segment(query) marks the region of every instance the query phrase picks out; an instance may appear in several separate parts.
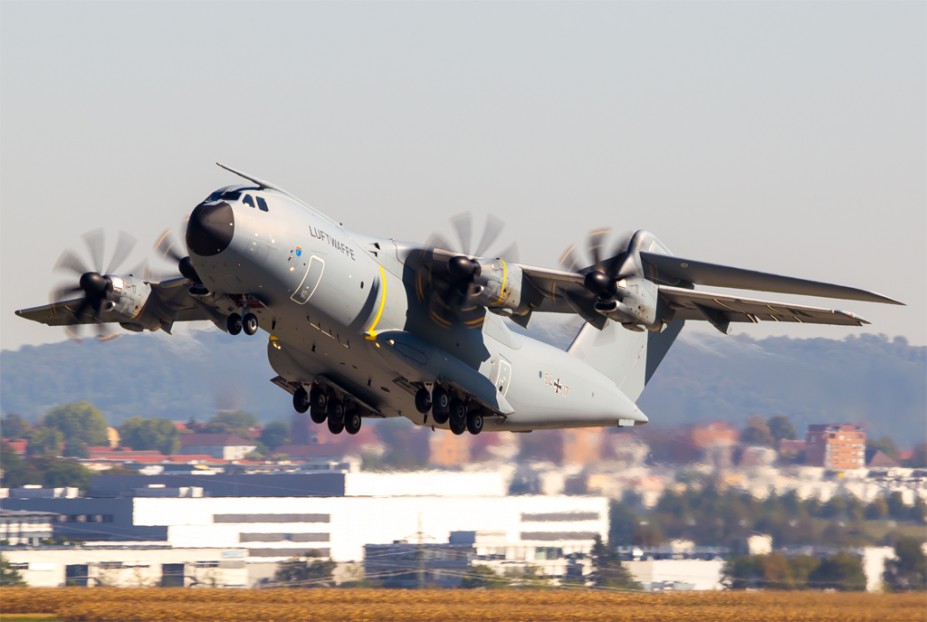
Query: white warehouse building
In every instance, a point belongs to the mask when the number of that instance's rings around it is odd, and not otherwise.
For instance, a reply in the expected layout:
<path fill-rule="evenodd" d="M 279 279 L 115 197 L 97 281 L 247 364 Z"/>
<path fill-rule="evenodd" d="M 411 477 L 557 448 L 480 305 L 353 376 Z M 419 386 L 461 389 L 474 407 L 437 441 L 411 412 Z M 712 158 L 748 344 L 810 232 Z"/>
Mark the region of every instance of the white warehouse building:
<path fill-rule="evenodd" d="M 448 542 L 451 532 L 464 531 L 493 532 L 498 540 L 520 548 L 557 547 L 565 554 L 589 551 L 595 535 L 608 539 L 608 500 L 603 497 L 560 496 L 474 497 L 410 497 L 397 497 L 134 498 L 132 512 L 134 525 L 166 528 L 167 544 L 176 547 L 240 547 L 248 549 L 249 561 L 277 561 L 315 550 L 337 562 L 362 561 L 364 544 L 382 544 L 400 541 Z"/>

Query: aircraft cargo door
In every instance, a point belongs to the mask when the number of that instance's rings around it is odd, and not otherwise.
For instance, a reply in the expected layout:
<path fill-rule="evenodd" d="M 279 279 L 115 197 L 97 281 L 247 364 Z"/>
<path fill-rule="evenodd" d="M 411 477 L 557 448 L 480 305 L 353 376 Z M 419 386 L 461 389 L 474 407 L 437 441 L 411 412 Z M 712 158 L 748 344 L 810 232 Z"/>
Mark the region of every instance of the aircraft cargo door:
<path fill-rule="evenodd" d="M 503 357 L 499 356 L 496 364 L 497 368 L 495 374 L 494 384 L 501 395 L 505 396 L 508 390 L 511 381 L 512 373 L 511 363 Z"/>
<path fill-rule="evenodd" d="M 313 255 L 310 259 L 303 280 L 291 296 L 291 299 L 299 304 L 305 304 L 313 294 L 318 286 L 322 277 L 325 263 L 323 259 Z"/>

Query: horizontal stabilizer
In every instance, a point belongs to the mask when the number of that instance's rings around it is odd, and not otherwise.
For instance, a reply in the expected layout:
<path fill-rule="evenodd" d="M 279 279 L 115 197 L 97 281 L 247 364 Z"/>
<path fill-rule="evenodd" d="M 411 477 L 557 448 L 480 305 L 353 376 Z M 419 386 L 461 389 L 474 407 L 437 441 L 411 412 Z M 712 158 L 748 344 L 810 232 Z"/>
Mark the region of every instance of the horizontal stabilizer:
<path fill-rule="evenodd" d="M 647 278 L 666 285 L 697 284 L 729 288 L 792 294 L 851 300 L 895 304 L 904 304 L 880 294 L 855 288 L 795 278 L 732 267 L 690 260 L 672 256 L 641 251 L 640 256 L 642 260 Z"/>

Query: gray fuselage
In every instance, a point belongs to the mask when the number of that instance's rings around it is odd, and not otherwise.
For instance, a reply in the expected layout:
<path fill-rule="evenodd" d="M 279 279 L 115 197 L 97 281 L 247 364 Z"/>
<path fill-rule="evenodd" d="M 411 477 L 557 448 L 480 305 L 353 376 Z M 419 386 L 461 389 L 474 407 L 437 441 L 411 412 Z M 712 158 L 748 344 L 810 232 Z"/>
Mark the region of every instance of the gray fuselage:
<path fill-rule="evenodd" d="M 191 252 L 192 261 L 205 286 L 218 297 L 216 305 L 224 313 L 241 312 L 243 303 L 260 318 L 260 327 L 269 333 L 268 358 L 276 373 L 292 384 L 307 385 L 320 376 L 328 379 L 381 416 L 403 416 L 420 425 L 435 425 L 426 415 L 419 414 L 414 405 L 414 390 L 431 382 L 456 383 L 448 370 L 469 368 L 496 394 L 485 399 L 496 415 L 485 418 L 485 429 L 518 431 L 568 427 L 630 425 L 647 422 L 647 418 L 613 381 L 575 356 L 509 329 L 502 318 L 481 308 L 482 321 L 473 329 L 459 321 L 441 322 L 429 318 L 428 307 L 407 258 L 423 247 L 354 233 L 288 195 L 273 190 L 242 187 L 240 199 L 228 201 L 234 215 L 234 233 L 228 246 L 219 253 L 204 257 Z M 402 347 L 401 356 L 390 352 L 390 347 Z M 259 196 L 264 210 L 256 205 Z"/>

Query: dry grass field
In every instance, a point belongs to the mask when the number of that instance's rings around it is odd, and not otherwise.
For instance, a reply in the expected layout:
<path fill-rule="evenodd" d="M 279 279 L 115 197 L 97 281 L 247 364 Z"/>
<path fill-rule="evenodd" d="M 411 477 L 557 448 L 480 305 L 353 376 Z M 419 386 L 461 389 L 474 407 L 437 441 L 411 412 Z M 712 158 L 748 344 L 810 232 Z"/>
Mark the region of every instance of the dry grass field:
<path fill-rule="evenodd" d="M 883 594 L 798 592 L 624 593 L 578 590 L 429 590 L 415 591 L 352 589 L 273 590 L 61 588 L 3 588 L 0 592 L 0 620 L 15 613 L 46 613 L 66 622 L 256 622 L 292 622 L 353 620 L 401 622 L 474 620 L 479 621 L 579 621 L 676 622 L 683 621 L 830 622 L 927 622 L 927 597 L 923 594 Z"/>

